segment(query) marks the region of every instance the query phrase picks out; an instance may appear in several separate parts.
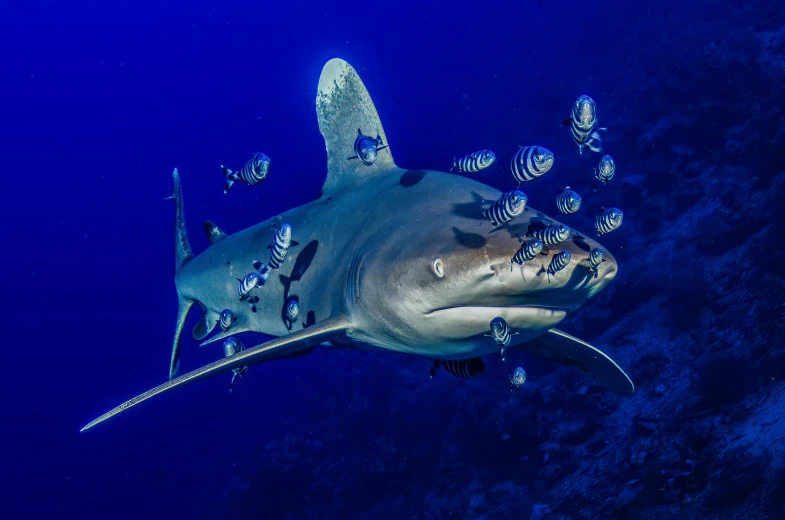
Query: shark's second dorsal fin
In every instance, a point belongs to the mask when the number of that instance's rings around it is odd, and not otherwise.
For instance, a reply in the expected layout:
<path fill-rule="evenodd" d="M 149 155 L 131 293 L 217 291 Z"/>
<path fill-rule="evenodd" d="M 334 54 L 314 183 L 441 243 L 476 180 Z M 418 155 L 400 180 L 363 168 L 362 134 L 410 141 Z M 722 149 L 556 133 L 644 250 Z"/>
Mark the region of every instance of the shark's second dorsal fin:
<path fill-rule="evenodd" d="M 207 237 L 211 245 L 212 244 L 226 237 L 227 235 L 224 231 L 220 229 L 217 225 L 212 222 L 208 220 L 204 222 L 204 230 Z"/>
<path fill-rule="evenodd" d="M 396 167 L 389 147 L 380 148 L 388 144 L 384 130 L 372 100 L 365 86 L 354 68 L 342 59 L 332 59 L 324 65 L 319 81 L 316 104 L 319 127 L 325 141 L 328 158 L 328 174 L 322 190 L 323 194 L 340 189 L 348 189 L 388 172 Z M 358 159 L 349 159 L 355 156 L 354 143 L 358 136 L 358 130 L 371 138 L 381 137 L 381 144 L 375 161 L 369 165 Z"/>

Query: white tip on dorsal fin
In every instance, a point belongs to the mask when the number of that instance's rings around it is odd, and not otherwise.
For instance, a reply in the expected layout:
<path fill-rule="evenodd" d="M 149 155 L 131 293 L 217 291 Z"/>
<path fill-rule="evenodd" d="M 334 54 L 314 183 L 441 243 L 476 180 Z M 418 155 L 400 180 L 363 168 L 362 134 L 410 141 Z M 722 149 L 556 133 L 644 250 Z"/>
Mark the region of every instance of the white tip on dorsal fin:
<path fill-rule="evenodd" d="M 227 235 L 224 231 L 220 229 L 217 225 L 212 222 L 208 220 L 204 222 L 204 230 L 207 237 L 210 243 L 211 244 L 226 237 Z"/>
<path fill-rule="evenodd" d="M 384 146 L 388 144 L 384 130 L 372 100 L 360 77 L 352 66 L 340 59 L 332 59 L 325 64 L 319 80 L 316 104 L 319 127 L 325 141 L 328 158 L 328 173 L 322 192 L 327 193 L 336 189 L 350 188 L 396 168 L 389 147 L 379 150 L 377 158 L 372 165 L 368 165 L 357 159 L 353 160 L 349 158 L 355 156 L 354 145 L 359 130 L 370 138 L 380 137 Z"/>

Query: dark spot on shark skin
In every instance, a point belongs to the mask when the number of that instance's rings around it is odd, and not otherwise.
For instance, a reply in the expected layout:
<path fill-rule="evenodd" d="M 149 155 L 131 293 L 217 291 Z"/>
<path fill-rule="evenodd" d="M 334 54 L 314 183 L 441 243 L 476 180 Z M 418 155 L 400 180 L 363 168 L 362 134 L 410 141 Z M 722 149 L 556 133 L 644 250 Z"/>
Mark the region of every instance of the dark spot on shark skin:
<path fill-rule="evenodd" d="M 483 205 L 486 201 L 477 192 L 472 192 L 473 202 L 467 203 L 453 204 L 453 215 L 459 216 L 474 220 L 484 220 L 482 213 L 484 209 Z"/>
<path fill-rule="evenodd" d="M 487 241 L 481 234 L 464 232 L 456 227 L 452 228 L 458 243 L 463 246 L 470 249 L 479 249 L 485 246 Z"/>
<path fill-rule="evenodd" d="M 312 326 L 316 323 L 315 312 L 312 310 L 307 313 L 306 320 L 303 321 L 302 324 L 303 329 Z"/>
<path fill-rule="evenodd" d="M 404 187 L 411 187 L 419 183 L 425 176 L 428 172 L 421 170 L 409 170 L 402 174 L 399 180 L 400 185 Z"/>
<path fill-rule="evenodd" d="M 585 252 L 590 252 L 591 248 L 587 242 L 586 242 L 584 237 L 576 234 L 572 241 L 575 246 Z"/>
<path fill-rule="evenodd" d="M 288 299 L 291 283 L 295 281 L 300 281 L 312 263 L 318 249 L 318 240 L 313 240 L 307 244 L 298 254 L 289 277 L 283 275 L 279 275 L 279 280 L 284 288 L 284 299 L 288 301 Z"/>

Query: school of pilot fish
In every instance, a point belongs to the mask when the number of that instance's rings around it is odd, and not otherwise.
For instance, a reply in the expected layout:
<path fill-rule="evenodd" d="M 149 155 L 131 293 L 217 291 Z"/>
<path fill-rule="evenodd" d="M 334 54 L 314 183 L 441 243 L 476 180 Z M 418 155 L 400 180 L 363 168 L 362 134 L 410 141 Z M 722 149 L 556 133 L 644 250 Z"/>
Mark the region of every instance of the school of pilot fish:
<path fill-rule="evenodd" d="M 519 189 L 521 184 L 539 179 L 553 168 L 555 156 L 549 149 L 537 145 L 519 146 L 510 161 L 510 170 L 518 188 L 504 193 L 481 214 L 494 228 L 511 221 L 524 212 L 528 202 L 528 196 Z M 293 242 L 293 228 L 284 222 L 276 230 L 269 248 L 269 259 L 267 263 L 256 262 L 253 270 L 239 280 L 238 296 L 253 306 L 258 299 L 250 296 L 252 291 L 262 289 L 271 271 L 279 268 Z M 608 128 L 598 126 L 596 102 L 587 95 L 581 95 L 575 102 L 562 125 L 570 128 L 571 136 L 580 153 L 586 148 L 592 152 L 603 153 L 600 132 L 606 132 Z M 538 229 L 529 229 L 520 247 L 510 260 L 510 267 L 535 261 L 540 255 L 568 239 L 571 229 L 561 224 Z M 250 187 L 265 181 L 270 169 L 270 158 L 264 153 L 256 152 L 237 173 L 221 165 L 225 180 L 224 193 L 228 193 L 233 184 L 240 179 Z M 450 172 L 458 174 L 474 174 L 486 169 L 496 163 L 497 155 L 489 148 L 454 157 Z M 444 360 L 432 359 L 431 378 L 440 367 L 458 378 L 467 379 L 484 371 L 484 364 L 479 358 L 470 360 Z M 378 135 L 374 138 L 364 134 L 358 129 L 354 147 L 355 155 L 347 159 L 357 159 L 368 165 L 373 165 L 379 151 L 388 147 Z M 603 208 L 594 218 L 594 226 L 598 236 L 617 230 L 622 225 L 623 213 L 619 208 Z M 505 361 L 505 350 L 516 333 L 502 317 L 495 317 L 490 323 L 488 336 L 499 345 L 502 361 Z M 556 196 L 556 207 L 563 215 L 573 215 L 581 209 L 583 199 L 578 192 L 567 186 Z M 593 170 L 594 190 L 609 183 L 615 175 L 616 165 L 612 155 L 605 154 Z M 565 249 L 557 252 L 547 265 L 542 265 L 540 271 L 550 278 L 556 276 L 570 263 L 571 253 Z M 299 317 L 299 301 L 293 298 L 287 301 L 282 318 L 289 331 Z M 602 251 L 594 248 L 589 255 L 587 270 L 595 276 L 603 259 Z M 224 356 L 230 356 L 244 349 L 243 343 L 231 337 L 223 341 Z M 527 379 L 525 370 L 518 366 L 510 376 L 510 390 L 520 388 Z M 226 310 L 220 314 L 219 324 L 222 331 L 228 331 L 235 319 L 230 310 Z M 244 375 L 249 367 L 233 369 L 230 392 L 236 378 Z M 439 273 L 439 266 L 434 265 L 435 272 Z"/>

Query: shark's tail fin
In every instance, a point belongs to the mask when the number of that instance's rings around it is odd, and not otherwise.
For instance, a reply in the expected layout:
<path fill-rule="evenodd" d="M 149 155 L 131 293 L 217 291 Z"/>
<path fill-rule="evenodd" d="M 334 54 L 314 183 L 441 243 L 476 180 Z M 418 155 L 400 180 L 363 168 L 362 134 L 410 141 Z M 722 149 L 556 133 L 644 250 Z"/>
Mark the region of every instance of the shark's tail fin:
<path fill-rule="evenodd" d="M 178 171 L 175 167 L 173 174 L 173 194 L 169 198 L 175 201 L 175 266 L 176 272 L 194 256 L 188 239 L 183 206 L 182 189 Z M 175 378 L 179 370 L 181 338 L 187 316 L 195 302 L 183 296 L 178 292 L 178 311 L 170 364 L 169 379 Z"/>

